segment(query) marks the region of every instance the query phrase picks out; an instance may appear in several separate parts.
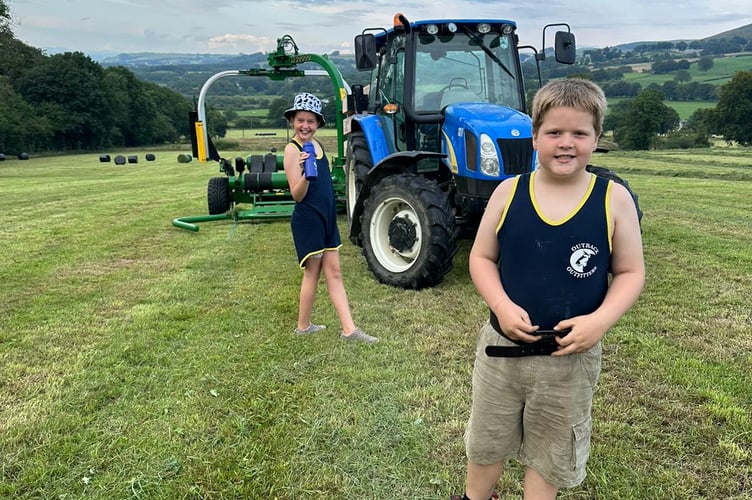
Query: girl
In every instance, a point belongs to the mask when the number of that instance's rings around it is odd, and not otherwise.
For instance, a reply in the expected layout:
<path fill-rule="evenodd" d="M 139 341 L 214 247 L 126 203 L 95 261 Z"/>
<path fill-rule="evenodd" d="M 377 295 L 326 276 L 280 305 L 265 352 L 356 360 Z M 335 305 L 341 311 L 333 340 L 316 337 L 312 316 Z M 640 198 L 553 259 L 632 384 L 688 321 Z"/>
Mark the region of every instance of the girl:
<path fill-rule="evenodd" d="M 291 125 L 295 135 L 285 148 L 284 168 L 292 196 L 296 203 L 291 220 L 292 233 L 299 263 L 304 272 L 300 292 L 298 322 L 294 332 L 299 335 L 315 333 L 326 327 L 311 323 L 312 310 L 320 274 L 323 269 L 328 293 L 342 325 L 341 339 L 376 343 L 379 339 L 366 334 L 356 326 L 352 318 L 341 274 L 338 249 L 342 245 L 337 225 L 336 202 L 330 172 L 328 159 L 321 144 L 314 138 L 317 128 L 326 124 L 321 111 L 321 100 L 309 93 L 301 93 L 295 97 L 293 107 L 285 111 L 284 115 Z M 309 181 L 303 174 L 303 166 L 309 155 L 303 151 L 303 144 L 307 142 L 314 144 L 318 177 Z"/>

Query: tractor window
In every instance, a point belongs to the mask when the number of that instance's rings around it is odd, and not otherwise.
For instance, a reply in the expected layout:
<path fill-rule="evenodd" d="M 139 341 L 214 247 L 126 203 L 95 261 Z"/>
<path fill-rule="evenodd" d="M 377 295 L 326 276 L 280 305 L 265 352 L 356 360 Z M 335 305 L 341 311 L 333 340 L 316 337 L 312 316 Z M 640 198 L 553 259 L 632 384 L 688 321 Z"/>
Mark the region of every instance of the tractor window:
<path fill-rule="evenodd" d="M 396 38 L 388 47 L 387 52 L 383 57 L 379 75 L 378 95 L 376 97 L 376 102 L 379 107 L 389 103 L 402 102 L 403 93 L 404 71 L 404 38 Z"/>
<path fill-rule="evenodd" d="M 448 39 L 440 37 L 424 36 L 417 37 L 417 44 L 415 74 L 415 108 L 418 113 L 437 113 L 447 105 L 459 102 L 476 102 L 495 103 L 518 109 L 522 109 L 518 87 L 522 82 L 518 72 L 514 47 L 508 37 L 490 33 L 485 35 L 469 34 L 458 32 Z"/>

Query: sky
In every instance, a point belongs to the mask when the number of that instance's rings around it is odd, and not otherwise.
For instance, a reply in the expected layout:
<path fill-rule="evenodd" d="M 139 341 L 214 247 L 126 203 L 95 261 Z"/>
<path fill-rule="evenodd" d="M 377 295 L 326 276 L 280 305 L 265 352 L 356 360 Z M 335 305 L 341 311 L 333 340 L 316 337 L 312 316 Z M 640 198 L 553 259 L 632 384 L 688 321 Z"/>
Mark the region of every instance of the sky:
<path fill-rule="evenodd" d="M 691 0 L 687 1 L 639 0 L 606 1 L 600 0 L 555 0 L 526 2 L 499 0 L 401 0 L 4 0 L 11 13 L 13 32 L 18 39 L 49 54 L 66 51 L 79 51 L 91 56 L 102 53 L 163 52 L 231 54 L 266 52 L 275 50 L 277 39 L 287 34 L 291 35 L 302 53 L 352 52 L 352 39 L 365 28 L 390 27 L 395 12 L 402 12 L 409 20 L 454 18 L 461 19 L 502 18 L 516 21 L 521 44 L 542 47 L 542 27 L 551 23 L 568 23 L 575 34 L 578 47 L 599 48 L 633 42 L 662 41 L 703 38 L 752 23 L 750 0 Z M 546 45 L 551 46 L 556 28 L 546 31 Z"/>

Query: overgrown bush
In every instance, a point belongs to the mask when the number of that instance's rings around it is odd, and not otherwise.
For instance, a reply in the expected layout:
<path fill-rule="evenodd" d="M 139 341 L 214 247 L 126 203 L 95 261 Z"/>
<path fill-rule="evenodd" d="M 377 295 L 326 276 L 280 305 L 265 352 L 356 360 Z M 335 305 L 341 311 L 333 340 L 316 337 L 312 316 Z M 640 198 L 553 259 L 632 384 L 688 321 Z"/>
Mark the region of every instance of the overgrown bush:
<path fill-rule="evenodd" d="M 704 148 L 709 148 L 711 145 L 707 136 L 703 134 L 694 132 L 682 132 L 672 132 L 664 136 L 657 136 L 654 141 L 654 149 L 681 149 Z"/>

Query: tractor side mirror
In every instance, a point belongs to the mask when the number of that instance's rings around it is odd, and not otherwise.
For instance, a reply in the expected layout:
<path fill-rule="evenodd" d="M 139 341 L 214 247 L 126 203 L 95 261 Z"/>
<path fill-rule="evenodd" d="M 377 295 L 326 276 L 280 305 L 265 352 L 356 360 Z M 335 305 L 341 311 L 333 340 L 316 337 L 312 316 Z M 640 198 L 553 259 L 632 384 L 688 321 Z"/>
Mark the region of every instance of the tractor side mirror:
<path fill-rule="evenodd" d="M 376 49 L 375 36 L 371 33 L 357 35 L 354 40 L 355 60 L 357 69 L 361 71 L 371 70 L 376 67 L 377 58 L 376 53 Z"/>
<path fill-rule="evenodd" d="M 575 36 L 572 32 L 557 31 L 555 37 L 555 58 L 557 62 L 564 64 L 574 64 L 576 57 L 576 51 Z"/>

